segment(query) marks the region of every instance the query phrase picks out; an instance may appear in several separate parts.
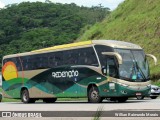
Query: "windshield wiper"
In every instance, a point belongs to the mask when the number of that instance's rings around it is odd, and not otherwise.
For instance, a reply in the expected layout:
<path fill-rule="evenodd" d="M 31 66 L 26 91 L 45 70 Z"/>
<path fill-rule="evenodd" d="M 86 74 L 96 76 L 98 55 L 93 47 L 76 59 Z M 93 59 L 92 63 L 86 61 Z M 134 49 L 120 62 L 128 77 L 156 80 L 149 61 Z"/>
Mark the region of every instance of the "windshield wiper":
<path fill-rule="evenodd" d="M 137 61 L 135 60 L 136 67 L 141 74 L 144 80 L 147 80 L 143 72 L 139 66 L 138 65 Z"/>
<path fill-rule="evenodd" d="M 134 59 L 133 63 L 133 65 L 135 60 L 136 67 L 141 74 L 144 80 L 147 80 L 146 77 L 141 69 L 138 64 L 132 51 L 133 59 Z M 137 73 L 136 72 L 136 74 L 137 74 Z"/>

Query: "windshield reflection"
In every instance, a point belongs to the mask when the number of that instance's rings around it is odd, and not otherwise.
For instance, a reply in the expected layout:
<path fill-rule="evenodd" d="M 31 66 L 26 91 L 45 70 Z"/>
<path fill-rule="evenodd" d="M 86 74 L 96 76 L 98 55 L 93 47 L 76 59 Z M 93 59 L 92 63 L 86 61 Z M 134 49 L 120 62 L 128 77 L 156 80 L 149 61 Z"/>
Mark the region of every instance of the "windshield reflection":
<path fill-rule="evenodd" d="M 120 66 L 119 64 L 119 71 L 120 79 L 128 80 L 129 81 L 133 81 L 138 82 L 136 81 L 142 82 L 140 81 L 145 81 L 149 80 L 149 70 L 148 63 L 145 57 L 145 55 L 143 51 L 144 50 L 135 50 L 119 49 L 115 49 L 116 53 L 117 52 L 122 56 L 123 62 Z"/>

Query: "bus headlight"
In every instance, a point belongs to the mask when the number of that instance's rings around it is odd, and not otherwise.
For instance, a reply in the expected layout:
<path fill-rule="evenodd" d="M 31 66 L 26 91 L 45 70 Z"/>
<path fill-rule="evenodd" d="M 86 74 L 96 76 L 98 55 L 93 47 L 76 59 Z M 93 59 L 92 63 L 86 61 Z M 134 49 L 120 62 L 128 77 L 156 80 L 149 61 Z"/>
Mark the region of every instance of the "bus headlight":
<path fill-rule="evenodd" d="M 147 85 L 148 88 L 151 88 L 151 85 Z"/>
<path fill-rule="evenodd" d="M 151 91 L 148 91 L 149 96 L 151 93 Z"/>

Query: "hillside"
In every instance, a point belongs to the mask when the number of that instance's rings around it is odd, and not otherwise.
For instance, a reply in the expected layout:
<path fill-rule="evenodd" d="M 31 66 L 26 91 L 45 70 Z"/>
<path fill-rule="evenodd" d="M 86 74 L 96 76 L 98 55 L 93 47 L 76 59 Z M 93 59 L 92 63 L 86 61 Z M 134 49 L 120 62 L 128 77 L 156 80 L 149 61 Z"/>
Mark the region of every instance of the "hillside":
<path fill-rule="evenodd" d="M 101 6 L 97 6 L 90 8 L 81 6 L 81 7 L 73 3 L 71 4 L 64 4 L 56 3 L 56 4 L 49 2 L 50 3 L 32 2 L 34 3 L 26 2 L 22 2 L 24 3 L 17 4 L 13 4 L 9 5 L 4 9 L 0 9 L 0 62 L 1 60 L 3 55 L 25 52 L 46 47 L 52 46 L 60 44 L 69 43 L 73 42 L 78 37 L 81 30 L 84 26 L 90 26 L 97 22 L 102 21 L 105 17 L 107 15 L 110 13 L 108 8 L 102 8 Z"/>
<path fill-rule="evenodd" d="M 160 78 L 160 9 L 159 11 L 160 5 L 160 0 L 126 0 L 121 4 L 120 4 L 116 10 L 115 10 L 103 21 L 94 25 L 94 26 L 85 31 L 79 39 L 79 40 L 98 39 L 112 39 L 126 41 L 138 44 L 142 47 L 143 47 L 146 53 L 150 53 L 155 55 L 158 59 L 158 65 L 155 67 L 151 61 L 151 71 L 152 77 L 156 77 Z"/>

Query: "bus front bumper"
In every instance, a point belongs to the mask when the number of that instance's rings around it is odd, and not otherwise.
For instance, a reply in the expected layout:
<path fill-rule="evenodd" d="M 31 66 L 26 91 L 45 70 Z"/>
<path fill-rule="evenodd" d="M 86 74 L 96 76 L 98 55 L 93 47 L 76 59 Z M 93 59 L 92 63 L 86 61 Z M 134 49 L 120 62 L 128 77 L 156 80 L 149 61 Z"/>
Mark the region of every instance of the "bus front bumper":
<path fill-rule="evenodd" d="M 148 86 L 128 86 L 122 85 L 115 83 L 113 83 L 107 87 L 105 91 L 105 89 L 103 89 L 102 94 L 101 96 L 104 97 L 130 97 L 145 96 L 143 97 L 149 96 L 151 92 L 151 88 Z"/>
<path fill-rule="evenodd" d="M 142 96 L 149 96 L 150 94 L 150 89 L 151 91 L 150 87 L 146 86 L 119 86 L 118 94 L 121 96 L 131 97 Z"/>

